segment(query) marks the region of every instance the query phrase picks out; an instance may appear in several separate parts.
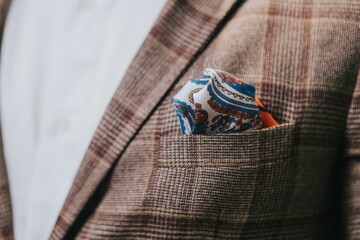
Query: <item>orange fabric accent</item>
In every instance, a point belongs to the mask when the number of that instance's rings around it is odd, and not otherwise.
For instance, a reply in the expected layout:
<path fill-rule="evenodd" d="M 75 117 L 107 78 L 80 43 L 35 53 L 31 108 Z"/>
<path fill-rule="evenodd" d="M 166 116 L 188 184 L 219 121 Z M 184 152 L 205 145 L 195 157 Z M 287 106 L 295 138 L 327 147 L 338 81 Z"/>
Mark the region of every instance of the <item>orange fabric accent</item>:
<path fill-rule="evenodd" d="M 278 126 L 279 124 L 271 115 L 269 112 L 263 111 L 260 110 L 260 115 L 262 122 L 262 124 L 263 128 L 267 128 L 275 126 Z M 267 109 L 266 108 L 262 102 L 257 98 L 255 96 L 255 100 L 257 104 L 257 105 L 265 109 Z"/>

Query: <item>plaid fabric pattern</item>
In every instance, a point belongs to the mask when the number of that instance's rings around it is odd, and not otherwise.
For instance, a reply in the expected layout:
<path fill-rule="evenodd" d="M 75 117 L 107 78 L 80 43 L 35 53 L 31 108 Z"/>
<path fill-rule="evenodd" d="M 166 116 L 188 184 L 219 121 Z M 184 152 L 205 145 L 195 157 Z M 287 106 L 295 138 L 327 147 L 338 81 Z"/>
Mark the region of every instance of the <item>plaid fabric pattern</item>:
<path fill-rule="evenodd" d="M 50 239 L 302 239 L 340 239 L 344 237 L 355 239 L 359 237 L 359 180 L 360 173 L 359 118 L 360 85 L 358 80 L 360 60 L 360 2 L 356 0 L 249 0 L 243 4 L 239 1 L 215 1 L 169 1 L 129 68 L 110 104 L 90 145 Z M 181 135 L 178 120 L 170 100 L 196 72 L 207 67 L 222 69 L 254 84 L 259 98 L 263 101 L 280 125 L 270 129 L 226 135 Z M 349 187 L 341 191 L 334 187 L 340 183 Z M 346 169 L 335 167 L 344 162 L 349 163 Z M 342 219 L 348 224 L 342 230 Z M 0 205 L 1 216 L 6 213 Z M 341 217 L 337 212 L 343 210 Z"/>

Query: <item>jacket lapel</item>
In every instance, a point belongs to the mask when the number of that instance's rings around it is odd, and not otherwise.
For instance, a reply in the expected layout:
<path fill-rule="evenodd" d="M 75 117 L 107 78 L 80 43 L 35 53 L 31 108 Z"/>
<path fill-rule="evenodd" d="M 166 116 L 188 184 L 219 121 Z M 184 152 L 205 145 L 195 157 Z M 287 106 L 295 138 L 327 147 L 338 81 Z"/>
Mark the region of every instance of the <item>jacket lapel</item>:
<path fill-rule="evenodd" d="M 0 239 L 13 239 L 12 213 L 10 197 L 9 189 L 9 185 L 7 176 L 5 164 L 3 152 L 3 148 L 1 138 L 0 140 Z"/>
<path fill-rule="evenodd" d="M 230 14 L 238 8 L 239 2 L 234 0 L 220 1 L 216 0 L 180 1 L 170 0 L 166 5 L 127 71 L 111 101 L 102 119 L 86 153 L 52 233 L 51 239 L 64 238 L 83 208 L 107 174 L 113 165 L 117 163 L 127 146 L 144 122 L 151 114 L 153 110 L 162 98 L 173 85 L 183 74 L 209 42 L 215 33 L 222 25 Z"/>
<path fill-rule="evenodd" d="M 3 150 L 2 140 L 0 136 L 0 239 L 13 239 L 12 211 L 11 206 L 9 187 Z M 0 39 L 2 39 L 3 31 L 8 10 L 11 0 L 0 0 Z M 1 137 L 1 131 L 0 134 Z"/>

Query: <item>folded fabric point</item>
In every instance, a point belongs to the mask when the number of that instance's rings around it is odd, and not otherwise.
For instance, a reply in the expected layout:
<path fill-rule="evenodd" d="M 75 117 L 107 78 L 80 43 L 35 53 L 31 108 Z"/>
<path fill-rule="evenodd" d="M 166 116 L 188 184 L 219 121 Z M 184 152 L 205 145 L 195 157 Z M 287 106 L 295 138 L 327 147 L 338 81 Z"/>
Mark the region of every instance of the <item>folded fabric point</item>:
<path fill-rule="evenodd" d="M 253 130 L 275 126 L 279 125 L 267 110 L 264 104 L 260 100 L 255 97 L 255 89 L 254 85 L 244 81 L 225 71 L 207 68 L 197 77 L 193 77 L 171 100 L 175 107 L 179 119 L 181 132 L 183 134 L 206 134 L 229 133 Z"/>

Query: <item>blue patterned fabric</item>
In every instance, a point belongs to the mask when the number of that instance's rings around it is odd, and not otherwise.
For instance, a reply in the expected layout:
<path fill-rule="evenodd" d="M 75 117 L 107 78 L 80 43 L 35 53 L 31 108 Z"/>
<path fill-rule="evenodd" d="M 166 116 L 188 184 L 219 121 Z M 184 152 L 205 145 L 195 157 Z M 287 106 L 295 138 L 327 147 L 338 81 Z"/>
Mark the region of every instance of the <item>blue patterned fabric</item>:
<path fill-rule="evenodd" d="M 259 108 L 255 100 L 255 88 L 252 84 L 245 82 L 230 74 L 223 71 L 207 68 L 197 77 L 192 78 L 171 100 L 175 107 L 180 123 L 180 129 L 182 134 L 208 134 L 238 132 L 257 129 L 262 127 Z"/>

